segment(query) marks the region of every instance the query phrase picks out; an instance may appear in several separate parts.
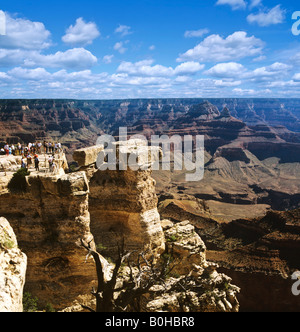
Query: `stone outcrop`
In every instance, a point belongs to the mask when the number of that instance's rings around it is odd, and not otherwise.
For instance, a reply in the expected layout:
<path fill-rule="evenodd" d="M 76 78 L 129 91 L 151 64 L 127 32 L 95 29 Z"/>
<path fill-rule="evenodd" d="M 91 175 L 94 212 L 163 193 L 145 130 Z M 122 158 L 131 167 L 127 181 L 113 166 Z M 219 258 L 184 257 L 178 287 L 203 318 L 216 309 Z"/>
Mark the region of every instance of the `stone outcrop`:
<path fill-rule="evenodd" d="M 80 153 L 85 153 L 85 160 L 93 161 L 93 165 L 84 164 L 83 169 L 87 170 L 90 191 L 89 196 L 89 209 L 91 217 L 91 230 L 94 236 L 96 244 L 104 248 L 103 252 L 110 256 L 114 256 L 117 252 L 117 247 L 123 237 L 127 249 L 140 251 L 149 249 L 155 254 L 160 254 L 164 249 L 164 241 L 163 232 L 160 223 L 160 216 L 157 209 L 158 200 L 156 195 L 155 186 L 155 182 L 151 175 L 151 168 L 134 170 L 129 167 L 126 171 L 118 169 L 120 165 L 120 151 L 124 158 L 134 157 L 138 166 L 151 166 L 151 162 L 155 161 L 155 155 L 159 157 L 159 153 L 154 155 L 152 160 L 150 151 L 139 139 L 126 142 L 120 142 L 114 143 L 114 146 L 117 158 L 116 170 L 103 170 L 97 169 L 95 165 L 97 158 L 95 151 L 97 147 L 74 153 L 76 157 Z"/>
<path fill-rule="evenodd" d="M 188 312 L 239 312 L 239 303 L 237 299 L 237 295 L 241 289 L 231 284 L 232 279 L 225 275 L 217 272 L 218 265 L 207 261 L 206 258 L 206 246 L 202 240 L 195 231 L 195 227 L 188 221 L 175 224 L 168 220 L 163 220 L 162 223 L 165 233 L 167 246 L 166 255 L 170 256 L 173 263 L 169 277 L 163 286 L 155 286 L 154 288 L 157 292 L 161 287 L 162 291 L 162 295 L 152 298 L 147 296 L 146 305 L 146 310 L 152 312 L 177 312 L 181 311 Z"/>
<path fill-rule="evenodd" d="M 87 181 L 84 171 L 72 174 L 47 175 L 47 174 L 34 175 L 27 176 L 28 190 L 23 193 L 8 193 L 1 195 L 0 214 L 8 219 L 18 238 L 19 244 L 28 257 L 28 264 L 25 290 L 39 299 L 39 305 L 43 308 L 48 302 L 58 309 L 67 306 L 81 294 L 87 294 L 94 284 L 95 272 L 93 262 L 89 261 L 85 264 L 86 251 L 77 245 L 78 240 L 92 241 L 93 237 L 90 231 L 90 217 L 88 209 L 88 194 L 89 190 Z"/>
<path fill-rule="evenodd" d="M 103 145 L 95 145 L 97 146 L 87 147 L 89 148 L 84 148 L 74 151 L 73 156 L 73 158 L 77 163 L 79 167 L 83 167 L 91 165 L 95 163 L 96 163 L 98 155 L 104 148 Z"/>
<path fill-rule="evenodd" d="M 18 247 L 17 239 L 10 225 L 6 219 L 1 217 L 0 220 L 0 312 L 23 312 L 23 306 L 22 302 L 23 296 L 23 289 L 25 282 L 25 277 L 27 265 L 27 257 Z"/>
<path fill-rule="evenodd" d="M 25 290 L 38 298 L 40 307 L 50 303 L 58 310 L 78 304 L 96 283 L 95 267 L 93 259 L 86 259 L 86 250 L 79 246 L 80 238 L 93 246 L 97 245 L 104 257 L 115 258 L 120 243 L 124 240 L 126 249 L 138 253 L 143 251 L 158 260 L 166 254 L 181 262 L 173 271 L 177 276 L 168 278 L 168 288 L 162 298 L 147 298 L 148 303 L 146 311 L 180 311 L 183 307 L 185 311 L 238 311 L 238 303 L 236 299 L 237 288 L 231 285 L 231 279 L 216 272 L 217 265 L 206 262 L 206 248 L 204 243 L 196 233 L 194 227 L 187 221 L 179 223 L 162 222 L 157 207 L 158 203 L 151 168 L 120 170 L 120 159 L 115 170 L 99 170 L 95 165 L 97 154 L 94 148 L 79 152 L 85 156 L 81 171 L 67 174 L 62 170 L 57 175 L 46 173 L 33 173 L 26 177 L 27 189 L 21 193 L 4 192 L 1 196 L 0 214 L 8 219 L 17 235 L 20 245 L 28 257 Z M 137 166 L 150 165 L 159 154 L 159 149 L 153 152 L 137 141 L 116 143 L 116 150 L 128 158 L 136 159 Z M 179 291 L 173 292 L 173 283 L 176 278 L 178 282 L 188 280 L 189 291 L 185 292 Z M 108 263 L 103 259 L 107 269 L 106 274 L 109 279 L 110 268 Z"/>

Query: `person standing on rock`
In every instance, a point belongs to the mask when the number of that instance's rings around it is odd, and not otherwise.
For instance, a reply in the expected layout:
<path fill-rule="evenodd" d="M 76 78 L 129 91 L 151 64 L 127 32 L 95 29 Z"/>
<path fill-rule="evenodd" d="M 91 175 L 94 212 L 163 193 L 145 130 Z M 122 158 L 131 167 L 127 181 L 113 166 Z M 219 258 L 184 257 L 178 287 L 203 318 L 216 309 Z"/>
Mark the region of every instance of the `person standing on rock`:
<path fill-rule="evenodd" d="M 38 173 L 39 170 L 39 160 L 38 155 L 35 155 L 34 158 L 35 168 Z"/>
<path fill-rule="evenodd" d="M 9 154 L 9 145 L 7 144 L 5 144 L 4 148 L 6 156 L 10 155 Z"/>
<path fill-rule="evenodd" d="M 21 167 L 22 169 L 26 169 L 27 167 L 27 163 L 26 165 L 27 158 L 26 160 L 25 156 L 22 156 L 21 163 Z"/>
<path fill-rule="evenodd" d="M 51 156 L 53 155 L 49 156 L 48 161 L 49 165 L 49 169 L 51 173 L 52 172 L 54 160 L 53 156 Z"/>
<path fill-rule="evenodd" d="M 29 168 L 32 163 L 32 159 L 30 154 L 28 151 L 27 158 L 27 167 Z"/>

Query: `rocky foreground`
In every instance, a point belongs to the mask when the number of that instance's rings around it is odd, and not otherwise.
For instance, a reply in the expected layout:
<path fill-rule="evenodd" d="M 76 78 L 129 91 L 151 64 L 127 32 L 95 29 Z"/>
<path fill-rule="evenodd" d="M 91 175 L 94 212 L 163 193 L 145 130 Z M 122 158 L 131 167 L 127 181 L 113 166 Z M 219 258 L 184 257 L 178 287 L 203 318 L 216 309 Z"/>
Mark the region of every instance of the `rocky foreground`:
<path fill-rule="evenodd" d="M 37 297 L 42 308 L 50 303 L 56 310 L 74 311 L 83 309 L 77 304 L 84 304 L 88 302 L 91 287 L 96 285 L 95 266 L 92 259 L 86 260 L 86 252 L 80 245 L 81 239 L 100 249 L 105 257 L 110 254 L 111 259 L 110 263 L 102 257 L 103 266 L 107 271 L 108 278 L 120 236 L 124 238 L 129 250 L 149 252 L 158 259 L 164 255 L 172 256 L 172 260 L 178 262 L 166 282 L 161 296 L 145 295 L 142 300 L 141 307 L 143 311 L 223 311 L 227 312 L 240 310 L 236 296 L 240 289 L 231 284 L 231 279 L 224 274 L 218 273 L 216 264 L 209 263 L 206 259 L 206 248 L 204 243 L 196 232 L 194 226 L 187 221 L 176 223 L 161 219 L 157 209 L 154 181 L 149 170 L 137 172 L 125 171 L 105 172 L 101 175 L 95 167 L 96 160 L 90 157 L 91 149 L 78 152 L 82 158 L 81 170 L 68 174 L 62 172 L 58 174 L 34 173 L 26 177 L 27 189 L 23 192 L 2 191 L 1 197 L 0 215 L 6 218 L 13 229 L 18 239 L 18 244 L 27 257 L 27 272 L 24 280 L 24 255 L 17 249 L 20 258 L 14 260 L 15 269 L 20 281 L 12 301 L 20 302 L 24 282 L 26 291 Z M 5 275 L 5 287 L 0 289 L 0 298 L 6 296 L 7 289 L 14 283 L 14 272 L 10 277 L 5 270 L 0 269 L 0 280 Z M 186 288 L 181 290 L 172 286 L 176 283 L 184 284 Z M 15 311 L 16 307 L 8 306 L 6 311 Z M 8 249 L 1 247 L 0 252 L 5 254 Z M 121 284 L 126 276 L 119 275 Z"/>

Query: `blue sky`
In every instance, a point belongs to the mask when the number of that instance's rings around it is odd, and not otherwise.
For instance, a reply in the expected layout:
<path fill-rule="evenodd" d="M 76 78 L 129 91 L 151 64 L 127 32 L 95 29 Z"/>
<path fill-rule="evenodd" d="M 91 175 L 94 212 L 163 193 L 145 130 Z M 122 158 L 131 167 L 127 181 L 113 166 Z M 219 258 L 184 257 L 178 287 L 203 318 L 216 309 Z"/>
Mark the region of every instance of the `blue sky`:
<path fill-rule="evenodd" d="M 0 35 L 0 98 L 66 98 L 89 99 L 142 98 L 277 97 L 299 97 L 300 79 L 300 35 L 292 34 L 292 26 L 298 22 L 292 19 L 293 13 L 300 10 L 295 1 L 265 0 L 154 0 L 66 1 L 14 0 L 0 5 L 5 17 L 6 35 Z"/>

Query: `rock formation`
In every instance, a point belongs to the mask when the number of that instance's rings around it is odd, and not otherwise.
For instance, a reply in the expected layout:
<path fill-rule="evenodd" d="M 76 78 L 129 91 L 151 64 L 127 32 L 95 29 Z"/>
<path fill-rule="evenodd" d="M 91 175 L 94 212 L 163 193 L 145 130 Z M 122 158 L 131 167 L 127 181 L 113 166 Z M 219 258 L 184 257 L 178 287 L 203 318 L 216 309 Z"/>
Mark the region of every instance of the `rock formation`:
<path fill-rule="evenodd" d="M 119 170 L 120 159 L 116 170 L 98 170 L 95 165 L 99 151 L 99 145 L 77 153 L 77 159 L 81 159 L 80 166 L 86 170 L 67 174 L 62 169 L 58 174 L 40 173 L 34 172 L 26 177 L 27 189 L 23 192 L 14 192 L 4 191 L 1 196 L 0 214 L 8 219 L 18 237 L 19 243 L 28 257 L 25 290 L 38 298 L 40 307 L 50 303 L 57 309 L 62 309 L 78 302 L 82 296 L 88 294 L 96 281 L 94 261 L 90 259 L 85 261 L 86 253 L 78 244 L 81 239 L 95 247 L 96 243 L 104 255 L 114 258 L 119 241 L 124 240 L 126 249 L 138 253 L 145 250 L 158 260 L 166 253 L 180 259 L 181 264 L 173 271 L 181 277 L 176 281 L 189 280 L 187 287 L 192 287 L 185 300 L 185 310 L 196 311 L 238 311 L 238 304 L 235 295 L 239 290 L 230 284 L 231 280 L 225 276 L 217 273 L 215 265 L 207 263 L 205 256 L 205 245 L 196 233 L 194 227 L 187 222 L 175 225 L 169 222 L 162 223 L 157 208 L 158 201 L 155 190 L 155 182 L 151 176 L 151 169 L 128 170 Z M 116 142 L 116 151 L 136 160 L 139 166 L 145 165 L 150 166 L 153 160 L 148 157 L 160 156 L 136 141 Z M 158 298 L 148 298 L 150 304 L 146 311 L 159 311 Z M 166 311 L 181 310 L 182 303 L 175 301 Z M 173 293 L 171 285 L 171 298 L 180 296 L 180 292 Z M 191 299 L 193 305 L 188 304 Z M 169 279 L 170 285 L 173 279 Z"/>
<path fill-rule="evenodd" d="M 27 257 L 18 247 L 17 239 L 10 225 L 6 219 L 1 217 L 0 220 L 0 312 L 23 312 L 23 289 L 25 282 L 25 277 L 27 265 Z"/>
<path fill-rule="evenodd" d="M 111 256 L 117 253 L 118 242 L 124 237 L 126 245 L 130 250 L 143 251 L 146 247 L 154 253 L 159 254 L 164 250 L 164 241 L 163 232 L 160 223 L 160 217 L 157 208 L 158 201 L 155 189 L 155 182 L 151 176 L 151 169 L 139 169 L 135 171 L 128 166 L 128 170 L 98 170 L 96 166 L 97 157 L 99 152 L 99 146 L 94 146 L 96 147 L 83 150 L 75 151 L 74 158 L 83 169 L 87 170 L 90 191 L 89 196 L 89 209 L 91 217 L 91 230 L 95 239 L 95 243 L 105 249 L 104 252 Z M 117 156 L 120 150 L 127 158 L 133 154 L 141 167 L 145 162 L 144 157 L 148 157 L 148 147 L 143 146 L 142 142 L 132 140 L 126 143 L 120 142 L 115 144 L 116 151 Z M 119 168 L 119 162 L 115 167 Z M 147 160 L 151 163 L 150 159 Z"/>
<path fill-rule="evenodd" d="M 162 295 L 154 297 L 148 296 L 145 306 L 147 311 L 154 312 L 178 312 L 182 311 L 187 312 L 235 312 L 239 311 L 239 303 L 237 299 L 239 288 L 231 284 L 232 279 L 225 275 L 217 272 L 217 265 L 206 260 L 206 247 L 204 243 L 195 231 L 195 227 L 188 221 L 175 224 L 168 220 L 163 220 L 162 224 L 165 232 L 167 248 L 165 255 L 169 255 L 173 261 L 174 267 L 170 273 L 170 278 L 167 279 L 164 287 L 160 286 L 163 290 Z"/>
<path fill-rule="evenodd" d="M 26 192 L 20 193 L 6 193 L 1 196 L 0 214 L 8 219 L 18 238 L 19 244 L 28 257 L 28 264 L 25 289 L 39 299 L 39 303 L 43 308 L 48 302 L 56 308 L 62 308 L 68 305 L 79 295 L 87 293 L 93 284 L 94 278 L 94 267 L 92 262 L 84 263 L 85 251 L 76 244 L 81 237 L 87 241 L 94 240 L 90 230 L 90 218 L 88 208 L 88 184 L 84 171 L 73 174 L 46 175 L 42 173 L 38 175 L 33 174 L 27 177 L 28 186 Z"/>

